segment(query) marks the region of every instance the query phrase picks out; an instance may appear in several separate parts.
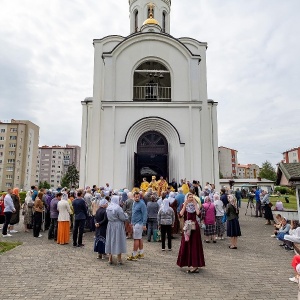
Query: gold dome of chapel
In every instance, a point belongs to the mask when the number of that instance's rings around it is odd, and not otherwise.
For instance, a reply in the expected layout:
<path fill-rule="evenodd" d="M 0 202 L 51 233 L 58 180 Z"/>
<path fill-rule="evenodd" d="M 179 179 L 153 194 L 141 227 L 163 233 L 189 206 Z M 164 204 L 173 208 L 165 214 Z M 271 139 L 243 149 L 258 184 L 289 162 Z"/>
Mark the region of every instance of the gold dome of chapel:
<path fill-rule="evenodd" d="M 150 24 L 160 25 L 159 24 L 159 23 L 155 18 L 154 20 L 153 16 L 151 12 L 148 19 L 144 21 L 143 25 Z"/>

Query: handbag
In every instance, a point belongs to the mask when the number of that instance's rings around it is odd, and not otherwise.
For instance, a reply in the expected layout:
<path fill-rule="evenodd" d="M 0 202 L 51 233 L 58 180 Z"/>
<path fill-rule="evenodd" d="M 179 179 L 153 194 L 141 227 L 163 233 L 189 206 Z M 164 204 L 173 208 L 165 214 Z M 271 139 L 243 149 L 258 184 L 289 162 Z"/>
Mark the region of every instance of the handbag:
<path fill-rule="evenodd" d="M 153 240 L 154 242 L 158 242 L 161 241 L 161 231 L 157 229 L 158 230 L 154 230 L 153 233 Z"/>
<path fill-rule="evenodd" d="M 188 227 L 189 225 L 191 230 L 196 230 L 196 226 L 195 221 L 187 220 L 186 220 L 184 224 L 183 230 L 187 229 Z"/>
<path fill-rule="evenodd" d="M 222 223 L 225 223 L 227 220 L 227 216 L 225 212 L 222 218 Z"/>

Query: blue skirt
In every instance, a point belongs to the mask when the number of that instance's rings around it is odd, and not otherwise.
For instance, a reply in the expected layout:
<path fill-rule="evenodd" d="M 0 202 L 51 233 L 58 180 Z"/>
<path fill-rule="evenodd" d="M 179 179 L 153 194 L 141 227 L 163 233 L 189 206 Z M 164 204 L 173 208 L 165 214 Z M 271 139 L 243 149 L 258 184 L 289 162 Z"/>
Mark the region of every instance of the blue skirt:
<path fill-rule="evenodd" d="M 241 236 L 241 232 L 239 222 L 237 218 L 236 218 L 232 220 L 227 220 L 227 236 L 230 237 L 236 237 Z"/>
<path fill-rule="evenodd" d="M 106 253 L 105 250 L 106 239 L 105 238 L 100 236 L 100 237 L 96 238 L 98 237 L 95 238 L 94 247 L 94 252 L 98 252 L 100 254 L 104 254 Z"/>

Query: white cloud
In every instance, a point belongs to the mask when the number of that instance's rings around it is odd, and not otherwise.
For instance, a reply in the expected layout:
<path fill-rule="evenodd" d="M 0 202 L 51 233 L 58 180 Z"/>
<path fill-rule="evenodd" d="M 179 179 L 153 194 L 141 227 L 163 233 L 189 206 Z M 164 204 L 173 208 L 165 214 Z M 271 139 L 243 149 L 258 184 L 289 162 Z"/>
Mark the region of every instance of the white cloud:
<path fill-rule="evenodd" d="M 219 144 L 239 150 L 239 162 L 260 164 L 269 159 L 274 165 L 282 158 L 281 154 L 284 150 L 300 145 L 299 131 L 300 94 L 299 90 L 300 66 L 299 56 L 300 50 L 300 22 L 298 15 L 300 4 L 298 0 L 284 1 L 280 0 L 266 1 L 212 0 L 198 1 L 194 0 L 184 1 L 172 0 L 171 33 L 174 37 L 189 36 L 208 43 L 207 61 L 208 71 L 208 91 L 209 97 L 219 102 L 218 110 L 219 120 Z M 0 23 L 0 119 L 29 119 L 40 126 L 40 144 L 80 144 L 81 124 L 81 101 L 86 97 L 92 95 L 93 81 L 93 39 L 112 34 L 119 34 L 125 36 L 129 34 L 128 1 L 112 0 L 108 1 L 58 0 L 45 1 L 35 0 L 1 0 Z"/>

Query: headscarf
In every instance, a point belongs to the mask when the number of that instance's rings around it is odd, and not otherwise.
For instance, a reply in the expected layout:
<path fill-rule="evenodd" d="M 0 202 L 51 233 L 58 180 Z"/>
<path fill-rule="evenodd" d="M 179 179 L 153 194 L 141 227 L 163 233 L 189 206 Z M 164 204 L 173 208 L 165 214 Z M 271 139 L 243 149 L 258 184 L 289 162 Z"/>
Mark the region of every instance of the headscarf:
<path fill-rule="evenodd" d="M 162 202 L 162 210 L 165 214 L 170 206 L 169 205 L 169 201 L 166 197 Z"/>
<path fill-rule="evenodd" d="M 99 206 L 102 207 L 108 204 L 108 201 L 105 199 L 101 199 L 99 203 Z"/>
<path fill-rule="evenodd" d="M 63 193 L 62 196 L 61 200 L 64 200 L 68 201 L 68 194 L 67 193 Z"/>
<path fill-rule="evenodd" d="M 234 197 L 232 196 L 234 195 L 229 194 L 227 197 L 230 204 L 234 206 L 236 208 L 237 208 L 236 201 Z"/>
<path fill-rule="evenodd" d="M 101 199 L 101 194 L 99 193 L 95 193 L 94 195 L 97 200 Z"/>
<path fill-rule="evenodd" d="M 124 203 L 128 198 L 127 193 L 125 190 L 122 194 L 122 199 L 120 200 Z"/>
<path fill-rule="evenodd" d="M 109 190 L 105 190 L 104 193 L 105 196 L 109 196 L 110 192 Z"/>
<path fill-rule="evenodd" d="M 12 193 L 18 197 L 19 197 L 19 188 L 14 188 L 12 192 Z"/>
<path fill-rule="evenodd" d="M 26 194 L 25 202 L 28 206 L 29 203 L 34 203 L 34 201 L 32 199 L 31 195 L 31 191 L 28 191 Z"/>
<path fill-rule="evenodd" d="M 211 201 L 210 197 L 208 196 L 206 196 L 204 201 L 206 202 L 204 203 L 210 203 Z"/>
<path fill-rule="evenodd" d="M 186 206 L 186 211 L 189 213 L 194 213 L 196 211 L 194 203 L 188 203 Z M 189 195 L 193 195 L 193 194 L 189 192 L 189 194 L 188 192 L 185 196 L 185 200 L 187 199 Z"/>
<path fill-rule="evenodd" d="M 213 197 L 214 199 L 214 201 L 220 200 L 220 195 L 217 193 L 215 193 Z"/>
<path fill-rule="evenodd" d="M 175 200 L 175 193 L 174 192 L 170 192 L 168 200 L 169 200 L 170 205 L 172 205 Z"/>
<path fill-rule="evenodd" d="M 119 204 L 119 196 L 114 195 L 111 199 L 111 201 L 107 209 L 107 211 L 112 211 L 114 214 L 119 207 L 120 207 Z"/>

